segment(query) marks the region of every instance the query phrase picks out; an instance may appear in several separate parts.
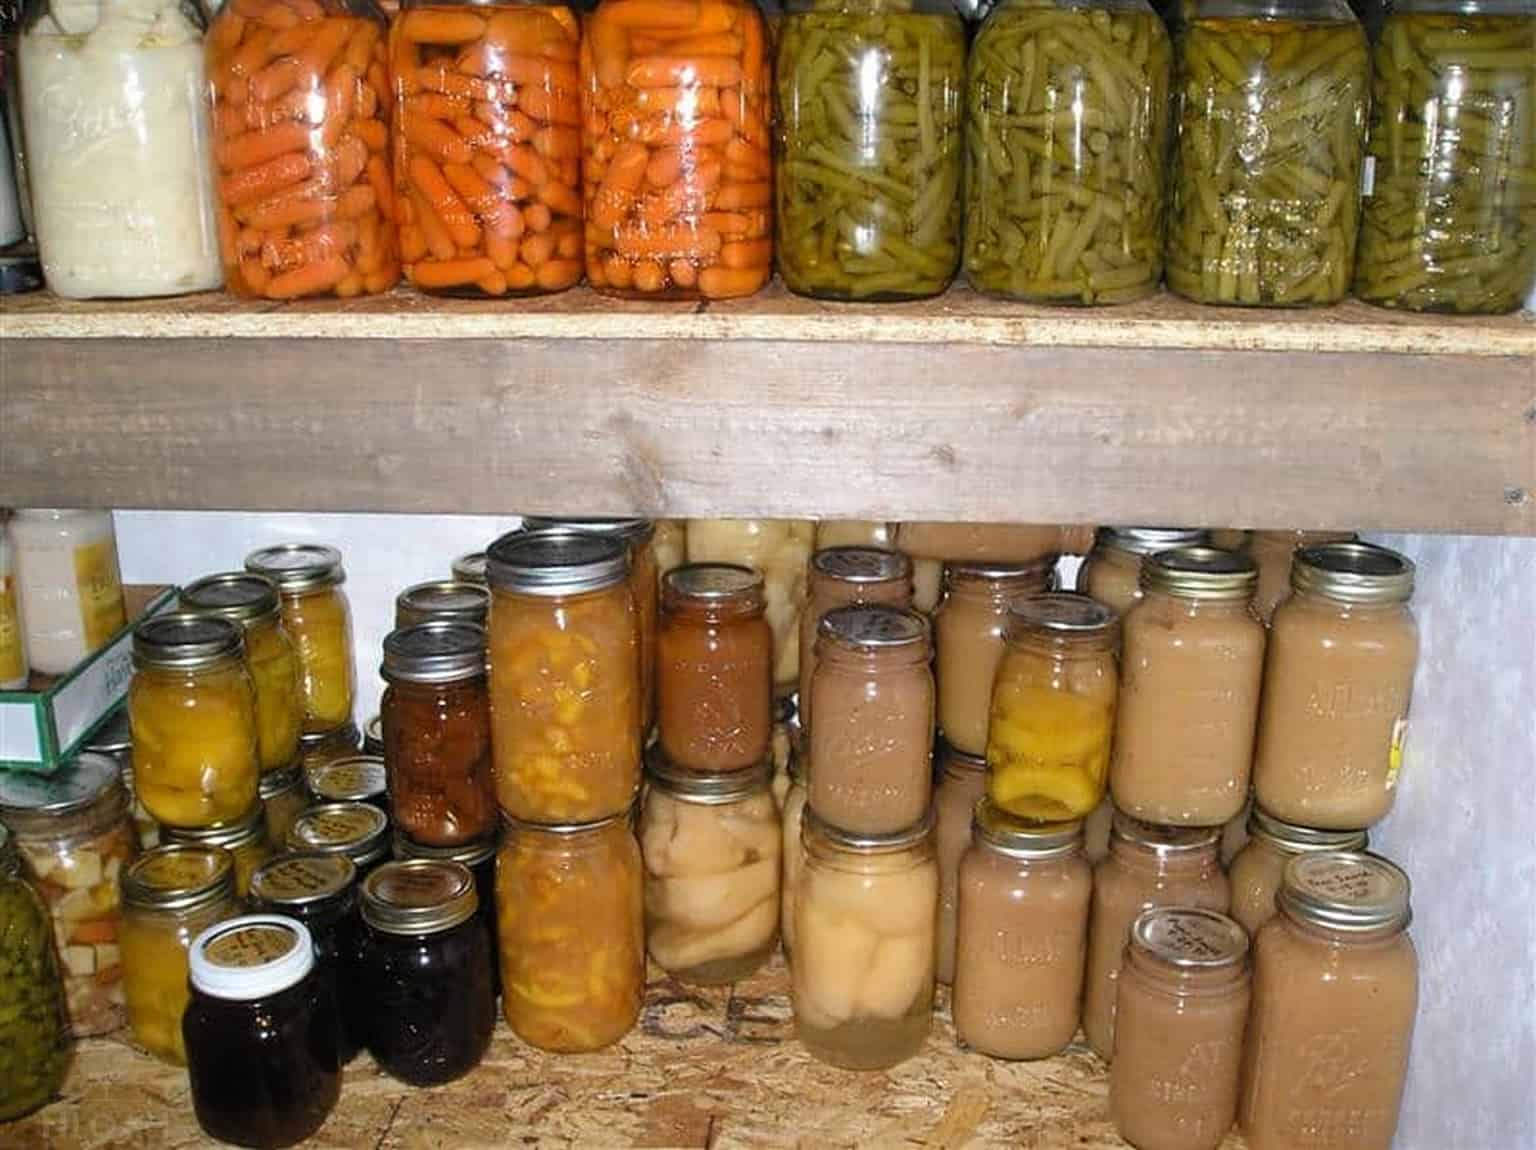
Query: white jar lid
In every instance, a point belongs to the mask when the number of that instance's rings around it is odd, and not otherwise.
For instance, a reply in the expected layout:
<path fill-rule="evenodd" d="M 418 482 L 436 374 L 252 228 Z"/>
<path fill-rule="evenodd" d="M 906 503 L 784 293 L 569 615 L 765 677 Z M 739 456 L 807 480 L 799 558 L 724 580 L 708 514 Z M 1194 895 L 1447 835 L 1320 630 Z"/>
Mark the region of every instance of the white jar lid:
<path fill-rule="evenodd" d="M 194 988 L 217 999 L 254 1000 L 281 992 L 299 983 L 314 967 L 314 952 L 311 934 L 301 922 L 279 915 L 257 914 L 228 919 L 204 930 L 193 942 L 189 956 L 190 979 Z"/>

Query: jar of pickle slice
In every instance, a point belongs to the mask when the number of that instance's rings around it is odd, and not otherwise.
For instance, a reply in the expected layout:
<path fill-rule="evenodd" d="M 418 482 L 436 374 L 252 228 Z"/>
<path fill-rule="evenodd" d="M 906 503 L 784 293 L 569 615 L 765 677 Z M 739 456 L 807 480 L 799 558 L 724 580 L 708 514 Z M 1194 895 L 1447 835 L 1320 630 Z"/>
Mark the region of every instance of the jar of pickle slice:
<path fill-rule="evenodd" d="M 123 967 L 123 986 L 129 1022 L 137 1042 L 154 1055 L 173 1064 L 184 1065 L 186 1060 L 181 1021 L 189 999 L 187 956 L 192 940 L 210 925 L 239 914 L 233 861 L 228 851 L 210 846 L 175 844 L 156 848 L 137 859 L 124 873 L 122 883 L 123 912 L 120 939 Z"/>
<path fill-rule="evenodd" d="M 231 822 L 204 828 L 166 828 L 167 844 L 175 844 L 224 849 L 232 856 L 235 892 L 242 899 L 248 894 L 252 873 L 275 853 L 276 845 L 268 838 L 264 808 L 258 801 L 246 815 Z"/>
<path fill-rule="evenodd" d="M 1369 95 L 1369 66 L 1365 34 L 1343 0 L 1199 0 L 1182 34 L 1175 92 L 1173 161 L 1167 248 L 1167 283 L 1176 293 L 1201 303 L 1258 306 L 1303 306 L 1335 303 L 1346 295 L 1353 269 L 1359 218 L 1360 175 Z"/>
<path fill-rule="evenodd" d="M 1093 548 L 1077 572 L 1075 589 L 1123 615 L 1142 598 L 1140 571 L 1145 557 L 1167 549 L 1207 544 L 1209 532 L 1200 529 L 1132 527 L 1100 527 Z"/>
<path fill-rule="evenodd" d="M 395 600 L 395 628 L 400 629 L 428 622 L 457 622 L 485 626 L 489 614 L 490 594 L 485 584 L 453 580 L 441 580 L 413 585 L 400 593 Z"/>
<path fill-rule="evenodd" d="M 119 768 L 121 782 L 128 795 L 130 812 L 136 831 L 140 848 L 145 850 L 160 844 L 160 828 L 138 797 L 133 778 L 133 748 L 130 718 L 127 707 L 121 706 L 113 712 L 112 716 L 87 739 L 82 748 L 85 752 L 104 755 L 116 762 Z"/>
<path fill-rule="evenodd" d="M 629 552 L 619 539 L 580 533 L 531 532 L 508 534 L 491 546 L 489 571 L 493 597 L 490 621 L 489 654 L 493 766 L 498 803 L 506 813 L 522 820 L 552 823 L 599 820 L 628 809 L 640 779 L 641 727 L 638 619 L 627 579 Z"/>
<path fill-rule="evenodd" d="M 993 685 L 987 747 L 989 798 L 1004 811 L 1022 818 L 1048 822 L 1087 817 L 1104 797 L 1118 688 L 1115 652 L 1119 624 L 1115 612 L 1083 596 L 1052 592 L 1019 600 L 1010 609 L 1005 648 Z"/>
<path fill-rule="evenodd" d="M 136 792 L 148 811 L 164 827 L 205 827 L 244 817 L 258 800 L 259 740 L 254 686 L 244 663 L 244 640 L 241 626 L 226 619 L 185 613 L 156 616 L 137 625 L 133 637 L 134 674 L 127 697 L 134 747 Z"/>
<path fill-rule="evenodd" d="M 341 756 L 316 765 L 305 772 L 305 786 L 316 803 L 341 802 L 360 802 L 375 806 L 387 813 L 392 812 L 386 763 L 382 755 L 361 754 Z"/>
<path fill-rule="evenodd" d="M 1254 806 L 1248 821 L 1250 836 L 1246 844 L 1231 861 L 1228 872 L 1231 889 L 1231 914 L 1253 938 L 1276 913 L 1276 899 L 1289 860 L 1302 854 L 1335 850 L 1358 851 L 1366 849 L 1368 836 L 1365 830 L 1321 830 L 1285 822 Z"/>
<path fill-rule="evenodd" d="M 330 546 L 289 542 L 255 551 L 245 559 L 245 570 L 267 576 L 279 586 L 283 626 L 298 650 L 304 709 L 304 733 L 328 732 L 353 724 L 355 677 L 352 658 L 352 635 L 349 605 L 341 586 L 345 579 L 341 553 Z"/>
<path fill-rule="evenodd" d="M 388 817 L 376 806 L 354 802 L 316 804 L 303 811 L 291 827 L 286 846 L 289 851 L 303 851 L 348 857 L 356 867 L 360 881 L 389 855 Z"/>
<path fill-rule="evenodd" d="M 1002 0 L 989 13 L 974 43 L 967 96 L 966 269 L 969 282 L 978 290 L 1044 303 L 1112 304 L 1139 298 L 1155 290 L 1161 278 L 1167 114 L 1172 50 L 1161 22 L 1146 0 Z"/>
<path fill-rule="evenodd" d="M 10 830 L 0 821 L 0 919 L 7 927 L 0 935 L 0 1122 L 10 1122 L 47 1103 L 61 1085 L 69 1064 L 69 1027 L 64 991 L 50 928 L 50 917 L 36 891 L 22 878 L 20 862 Z"/>
<path fill-rule="evenodd" d="M 576 14 L 564 4 L 525 0 L 405 0 L 389 31 L 391 73 L 397 89 L 395 161 L 401 254 L 407 278 L 419 289 L 434 294 L 491 297 L 544 294 L 574 286 L 582 275 L 581 114 L 578 57 L 580 30 Z"/>
<path fill-rule="evenodd" d="M 1258 566 L 1259 578 L 1254 600 L 1254 611 L 1266 625 L 1270 624 L 1275 609 L 1290 594 L 1290 577 L 1294 555 L 1300 549 L 1325 543 L 1354 541 L 1357 536 L 1351 532 L 1285 530 L 1253 532 L 1248 545 L 1248 552 Z"/>
<path fill-rule="evenodd" d="M 504 1014 L 514 1033 L 539 1049 L 562 1053 L 598 1050 L 621 1039 L 637 1022 L 645 986 L 645 952 L 641 855 L 627 810 L 603 820 L 583 824 L 539 825 L 509 819 L 497 865 L 497 903 Z"/>
<path fill-rule="evenodd" d="M 959 869 L 962 855 L 972 842 L 972 822 L 977 803 L 986 794 L 985 758 L 968 755 L 941 741 L 938 748 L 938 776 L 933 802 L 935 817 L 935 846 L 940 885 L 936 964 L 937 981 L 947 986 L 954 982 Z"/>

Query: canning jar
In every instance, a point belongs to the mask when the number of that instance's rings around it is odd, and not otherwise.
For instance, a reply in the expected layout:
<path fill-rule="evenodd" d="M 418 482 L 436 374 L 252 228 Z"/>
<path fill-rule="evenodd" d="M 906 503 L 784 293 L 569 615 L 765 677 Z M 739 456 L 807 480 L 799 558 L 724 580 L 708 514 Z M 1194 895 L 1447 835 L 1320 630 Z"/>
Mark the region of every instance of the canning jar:
<path fill-rule="evenodd" d="M 329 732 L 352 724 L 355 691 L 350 612 L 347 598 L 340 588 L 345 579 L 341 553 L 330 546 L 300 543 L 279 544 L 253 552 L 245 559 L 245 570 L 267 576 L 277 584 L 281 600 L 282 624 L 298 650 L 304 707 L 304 732 L 309 733 Z M 351 741 L 356 747 L 356 732 L 354 728 Z"/>
<path fill-rule="evenodd" d="M 48 1102 L 62 1083 L 69 1064 L 69 1022 L 48 913 L 38 895 L 22 877 L 20 863 L 10 830 L 0 821 L 0 919 L 7 927 L 0 935 L 0 1123 L 16 1119 Z"/>
<path fill-rule="evenodd" d="M 1388 1150 L 1394 1138 L 1406 1074 L 1418 997 L 1417 957 L 1406 929 L 1411 918 L 1408 876 L 1388 860 L 1367 853 L 1325 852 L 1297 857 L 1288 864 L 1278 901 L 1279 915 L 1261 930 L 1254 947 L 1253 1007 L 1246 1039 L 1239 1123 L 1251 1150 L 1284 1150 L 1302 1144 L 1322 1150 Z"/>
<path fill-rule="evenodd" d="M 181 1024 L 189 997 L 187 955 L 193 939 L 213 924 L 240 913 L 232 858 L 226 850 L 209 846 L 176 844 L 159 847 L 139 857 L 122 876 L 122 918 L 120 936 L 123 988 L 128 1018 L 135 1040 L 154 1056 L 180 1066 L 187 1062 Z"/>
<path fill-rule="evenodd" d="M 382 716 L 377 714 L 368 719 L 363 726 L 361 748 L 364 755 L 372 757 L 383 758 L 384 748 L 382 730 Z"/>
<path fill-rule="evenodd" d="M 216 1140 L 264 1150 L 294 1145 L 315 1134 L 335 1106 L 341 1087 L 341 1062 L 337 1041 L 339 1029 L 334 998 L 318 970 L 311 936 L 304 924 L 279 915 L 247 915 L 211 926 L 194 940 L 189 957 L 191 993 L 183 1022 L 192 1104 L 200 1128 Z"/>
<path fill-rule="evenodd" d="M 165 0 L 82 5 L 65 0 L 30 0 L 24 5 L 18 62 L 21 79 L 21 115 L 36 237 L 48 287 L 65 298 L 166 296 L 215 289 L 221 284 L 202 44 L 205 21 L 201 7 Z"/>
<path fill-rule="evenodd" d="M 390 113 L 392 101 L 382 15 L 374 6 L 353 5 L 344 0 L 307 0 L 298 6 L 279 0 L 251 0 L 219 10 L 208 33 L 206 48 L 218 174 L 220 242 L 228 291 L 240 296 L 281 300 L 326 295 L 349 297 L 386 291 L 399 279 L 395 196 L 390 177 Z"/>
<path fill-rule="evenodd" d="M 1205 545 L 1208 541 L 1208 532 L 1198 529 L 1138 527 L 1100 527 L 1094 545 L 1077 572 L 1075 589 L 1123 615 L 1143 597 L 1140 575 L 1144 558 L 1161 551 L 1181 547 Z"/>
<path fill-rule="evenodd" d="M 294 820 L 307 806 L 309 801 L 306 791 L 301 767 L 297 763 L 285 770 L 269 772 L 262 774 L 259 785 L 259 796 L 262 806 L 267 838 L 272 844 L 284 844 Z"/>
<path fill-rule="evenodd" d="M 952 279 L 959 261 L 966 35 L 962 21 L 947 0 L 926 0 L 890 5 L 881 0 L 791 0 L 777 30 L 776 106 L 779 159 L 776 175 L 777 242 L 780 272 L 789 290 L 819 298 L 845 300 L 903 300 L 939 295 Z"/>
<path fill-rule="evenodd" d="M 1353 269 L 1359 218 L 1360 175 L 1369 95 L 1369 64 L 1365 34 L 1344 0 L 1199 0 L 1181 35 L 1173 117 L 1174 136 L 1167 251 L 1167 283 L 1177 293 L 1202 304 L 1299 306 L 1335 303 L 1346 295 Z"/>
<path fill-rule="evenodd" d="M 133 780 L 133 751 L 130 718 L 126 706 L 120 706 L 113 712 L 111 717 L 93 732 L 82 745 L 83 751 L 107 756 L 118 765 L 121 782 L 128 796 L 129 807 L 140 847 L 146 850 L 160 843 L 160 828 L 138 797 Z"/>
<path fill-rule="evenodd" d="M 1055 555 L 1084 555 L 1092 546 L 1096 529 L 1089 525 L 1041 525 L 919 521 L 901 523 L 897 531 L 897 548 L 915 559 L 935 559 L 952 562 L 1027 564 Z"/>
<path fill-rule="evenodd" d="M 401 257 L 407 279 L 423 292 L 490 297 L 545 294 L 574 286 L 582 276 L 581 99 L 578 71 L 579 24 L 575 12 L 564 4 L 521 0 L 405 0 L 389 31 L 391 74 L 397 88 L 394 128 Z"/>
<path fill-rule="evenodd" d="M 773 704 L 772 679 L 772 632 L 765 619 L 764 577 L 751 569 L 725 564 L 688 564 L 672 570 L 663 581 L 661 624 L 657 644 L 657 732 L 661 753 L 676 767 L 698 771 L 738 771 L 766 759 L 771 749 Z"/>
<path fill-rule="evenodd" d="M 354 802 L 339 802 L 313 805 L 302 812 L 292 825 L 286 844 L 287 850 L 312 852 L 348 857 L 357 868 L 359 882 L 388 857 L 389 852 L 388 819 L 382 810 L 370 804 Z"/>
<path fill-rule="evenodd" d="M 1328 829 L 1356 829 L 1377 823 L 1391 808 L 1402 763 L 1408 712 L 1418 652 L 1418 629 L 1408 604 L 1413 588 L 1414 564 L 1397 552 L 1363 543 L 1334 543 L 1298 551 L 1292 573 L 1293 596 L 1278 609 L 1272 622 L 1254 764 L 1255 796 L 1266 812 L 1292 823 Z"/>
<path fill-rule="evenodd" d="M 727 773 L 699 775 L 656 756 L 649 761 L 639 832 L 645 875 L 646 938 L 648 954 L 657 964 L 684 983 L 720 986 L 741 980 L 761 967 L 776 946 L 780 911 L 781 825 L 769 791 L 771 765 L 767 762 Z"/>
<path fill-rule="evenodd" d="M 929 1032 L 932 1018 L 938 880 L 933 848 L 931 815 L 893 834 L 871 835 L 843 832 L 807 811 L 803 830 L 806 858 L 796 902 L 795 960 L 792 969 L 792 1001 L 798 1037 L 815 1058 L 848 1069 L 879 1069 L 894 1066 L 918 1053 Z"/>
<path fill-rule="evenodd" d="M 133 636 L 134 672 L 128 695 L 134 753 L 136 794 L 163 827 L 207 827 L 244 817 L 258 801 L 259 750 L 255 691 L 244 661 L 245 645 L 241 626 L 226 619 L 185 613 L 158 615 L 136 625 Z"/>
<path fill-rule="evenodd" d="M 1104 797 L 1117 697 L 1116 647 L 1119 620 L 1112 610 L 1083 596 L 1052 592 L 1017 600 L 1010 609 L 1004 653 L 999 663 L 992 692 L 987 747 L 989 797 L 1002 809 L 1021 818 L 1049 821 L 1087 817 Z"/>
<path fill-rule="evenodd" d="M 600 821 L 567 825 L 539 825 L 509 819 L 497 863 L 497 904 L 504 1015 L 518 1037 L 540 1049 L 561 1053 L 598 1050 L 619 1040 L 637 1023 L 645 986 L 645 951 L 641 854 L 627 810 Z"/>
<path fill-rule="evenodd" d="M 821 819 L 848 833 L 887 834 L 912 826 L 928 811 L 932 784 L 931 756 L 935 689 L 929 663 L 931 652 L 927 622 L 913 611 L 880 606 L 854 606 L 835 609 L 822 617 L 816 646 L 818 663 L 811 689 L 817 718 L 809 736 L 808 805 Z"/>
<path fill-rule="evenodd" d="M 1254 600 L 1254 611 L 1269 626 L 1276 608 L 1290 594 L 1290 578 L 1294 554 L 1300 549 L 1324 543 L 1354 541 L 1357 537 L 1351 532 L 1279 530 L 1252 532 L 1247 551 L 1258 566 L 1259 578 Z"/>
<path fill-rule="evenodd" d="M 28 684 L 29 667 L 25 638 L 19 612 L 15 561 L 9 535 L 0 520 L 0 691 L 23 690 Z M 9 158 L 3 149 L 4 140 L 0 137 L 0 168 L 4 168 Z M 0 133 L 3 133 L 3 118 L 0 118 Z"/>
<path fill-rule="evenodd" d="M 995 672 L 1004 650 L 1006 625 L 1010 606 L 1019 598 L 1054 590 L 1056 557 L 1052 555 L 1028 564 L 948 564 L 945 571 L 945 593 L 932 619 L 936 649 L 937 716 L 939 732 L 950 745 L 969 755 L 985 755 L 989 712 Z"/>
<path fill-rule="evenodd" d="M 1249 609 L 1258 574 L 1249 556 L 1206 547 L 1186 547 L 1157 553 L 1144 560 L 1141 577 L 1146 596 L 1123 618 L 1120 688 L 1109 783 L 1116 807 L 1137 818 L 1158 824 L 1212 826 L 1226 823 L 1241 810 L 1247 799 L 1264 661 L 1265 629 Z"/>
<path fill-rule="evenodd" d="M 534 532 L 506 535 L 491 546 L 489 575 L 493 594 L 489 633 L 489 671 L 493 769 L 498 803 L 507 814 L 528 821 L 553 823 L 598 820 L 628 809 L 640 778 L 641 696 L 638 678 L 639 627 L 633 597 L 626 582 L 629 553 L 618 539 L 591 534 Z"/>
<path fill-rule="evenodd" d="M 416 841 L 431 846 L 455 846 L 494 834 L 498 820 L 491 762 L 491 725 L 486 673 L 486 636 L 483 627 L 462 622 L 432 622 L 397 630 L 384 639 L 382 674 L 388 684 L 382 700 L 385 752 L 381 766 L 389 773 L 389 804 L 395 825 Z"/>
<path fill-rule="evenodd" d="M 959 869 L 962 856 L 972 841 L 972 825 L 976 805 L 986 793 L 985 758 L 966 754 L 941 741 L 937 746 L 938 769 L 933 801 L 935 816 L 935 847 L 939 878 L 939 904 L 936 953 L 936 980 L 945 985 L 953 984 L 955 967 Z"/>
<path fill-rule="evenodd" d="M 1133 922 L 1143 911 L 1160 906 L 1184 906 L 1226 912 L 1229 906 L 1229 886 L 1218 860 L 1219 829 L 1159 827 L 1115 813 L 1108 856 L 1095 866 L 1082 1023 L 1087 1042 L 1102 1058 L 1109 1059 L 1114 1048 L 1115 1004 L 1123 954 Z"/>
<path fill-rule="evenodd" d="M 243 625 L 246 664 L 255 692 L 259 763 L 262 773 L 290 767 L 299 752 L 304 715 L 298 654 L 282 625 L 276 586 L 267 577 L 243 571 L 210 576 L 188 585 L 179 595 L 179 606 L 182 611 L 221 617 Z"/>
<path fill-rule="evenodd" d="M 413 585 L 396 596 L 394 625 L 397 630 L 429 622 L 458 622 L 485 626 L 489 614 L 490 594 L 485 584 L 450 580 L 441 580 Z"/>
<path fill-rule="evenodd" d="M 1025 823 L 983 799 L 974 815 L 974 841 L 961 860 L 958 891 L 958 921 L 952 1006 L 957 1038 L 968 1047 L 997 1058 L 1038 1060 L 1065 1050 L 1077 1031 L 1085 967 L 1092 872 L 1082 853 L 1081 821 L 1051 824 Z"/>
<path fill-rule="evenodd" d="M 1236 1118 L 1244 1031 L 1250 1002 L 1249 939 L 1241 927 L 1225 915 L 1213 911 L 1179 907 L 1147 910 L 1133 923 L 1118 987 L 1114 1058 L 1110 1074 L 1109 1112 L 1119 1134 L 1140 1150 L 1218 1150 Z"/>
<path fill-rule="evenodd" d="M 360 733 L 356 725 L 349 723 L 343 727 L 327 732 L 307 732 L 301 736 L 301 762 L 306 782 L 309 774 L 319 770 L 329 763 L 356 756 L 359 750 Z"/>
<path fill-rule="evenodd" d="M 387 814 L 391 812 L 391 798 L 385 759 L 380 755 L 355 754 L 337 757 L 317 764 L 305 772 L 305 785 L 310 796 L 317 803 L 340 802 L 362 802 L 379 808 Z"/>
<path fill-rule="evenodd" d="M 1375 42 L 1371 122 L 1359 252 L 1355 269 L 1354 294 L 1367 302 L 1416 311 L 1492 313 L 1516 311 L 1536 287 L 1536 181 L 1510 173 L 1536 168 L 1536 6 L 1524 0 L 1397 0 Z"/>
<path fill-rule="evenodd" d="M 1155 290 L 1160 280 L 1171 48 L 1161 21 L 1146 0 L 1002 0 L 989 13 L 974 44 L 967 96 L 969 147 L 968 152 L 965 265 L 970 284 L 978 290 L 1036 302 L 1110 304 L 1137 299 Z"/>
<path fill-rule="evenodd" d="M 706 0 L 688 5 L 654 4 L 652 0 L 599 0 L 596 12 L 587 18 L 582 58 L 584 178 L 587 229 L 586 271 L 593 288 L 610 295 L 680 299 L 719 299 L 753 294 L 767 282 L 772 270 L 770 123 L 770 63 L 763 17 L 748 0 Z"/>
<path fill-rule="evenodd" d="M 249 891 L 251 877 L 255 870 L 275 853 L 276 845 L 268 838 L 264 808 L 258 801 L 244 817 L 205 828 L 166 828 L 166 843 L 224 849 L 230 854 L 233 863 L 234 885 L 238 896 L 243 899 Z"/>
<path fill-rule="evenodd" d="M 795 905 L 800 877 L 803 872 L 805 855 L 802 834 L 807 795 L 797 760 L 791 760 L 791 781 L 780 812 L 781 824 L 780 937 L 786 961 L 791 960 L 794 945 Z"/>
<path fill-rule="evenodd" d="M 499 824 L 497 830 L 484 839 L 450 847 L 434 847 L 414 842 L 398 830 L 393 835 L 392 854 L 398 860 L 420 858 L 461 863 L 469 869 L 474 877 L 478 899 L 477 914 L 484 926 L 491 945 L 492 961 L 492 984 L 494 995 L 500 995 L 500 971 L 496 909 L 495 875 L 496 859 L 500 842 Z"/>
<path fill-rule="evenodd" d="M 1247 843 L 1231 861 L 1228 871 L 1231 893 L 1231 914 L 1253 938 L 1276 913 L 1276 899 L 1287 863 L 1299 855 L 1321 851 L 1358 851 L 1366 849 L 1369 835 L 1363 830 L 1321 830 L 1285 822 L 1254 806 L 1248 822 L 1250 836 Z"/>
<path fill-rule="evenodd" d="M 450 569 L 454 580 L 483 586 L 487 586 L 487 557 L 485 551 L 477 551 L 458 556 L 452 561 Z"/>
<path fill-rule="evenodd" d="M 127 623 L 112 513 L 104 510 L 20 509 L 13 511 L 7 528 L 14 554 L 16 587 L 27 660 L 32 671 L 55 676 L 67 674 L 87 656 L 108 643 Z"/>

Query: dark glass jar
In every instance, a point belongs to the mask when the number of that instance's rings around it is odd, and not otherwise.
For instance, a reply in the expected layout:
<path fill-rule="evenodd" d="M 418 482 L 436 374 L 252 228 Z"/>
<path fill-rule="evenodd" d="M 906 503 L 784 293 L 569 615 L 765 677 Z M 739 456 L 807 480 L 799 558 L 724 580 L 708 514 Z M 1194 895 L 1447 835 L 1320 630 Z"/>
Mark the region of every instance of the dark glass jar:
<path fill-rule="evenodd" d="M 478 1065 L 488 1048 L 495 1020 L 489 941 L 477 913 L 478 901 L 473 874 L 460 863 L 420 859 L 385 863 L 363 882 L 361 900 L 364 929 L 361 978 L 369 1003 L 367 1046 L 382 1070 L 412 1085 L 425 1086 L 453 1081 Z"/>
<path fill-rule="evenodd" d="M 379 808 L 365 803 L 339 802 L 312 805 L 293 822 L 286 845 L 289 851 L 308 851 L 348 857 L 357 867 L 360 881 L 376 866 L 387 858 L 389 849 L 388 818 Z"/>
<path fill-rule="evenodd" d="M 415 842 L 397 829 L 393 841 L 393 857 L 398 860 L 418 858 L 458 862 L 469 868 L 474 877 L 479 904 L 477 914 L 485 923 L 491 940 L 493 989 L 499 997 L 501 985 L 499 962 L 497 958 L 497 918 L 495 892 L 495 863 L 500 841 L 500 827 L 490 838 L 453 847 L 435 847 Z"/>
<path fill-rule="evenodd" d="M 389 814 L 388 779 L 383 757 L 363 754 L 339 757 L 317 765 L 306 771 L 305 780 L 307 789 L 316 803 L 345 802 L 364 802 Z"/>

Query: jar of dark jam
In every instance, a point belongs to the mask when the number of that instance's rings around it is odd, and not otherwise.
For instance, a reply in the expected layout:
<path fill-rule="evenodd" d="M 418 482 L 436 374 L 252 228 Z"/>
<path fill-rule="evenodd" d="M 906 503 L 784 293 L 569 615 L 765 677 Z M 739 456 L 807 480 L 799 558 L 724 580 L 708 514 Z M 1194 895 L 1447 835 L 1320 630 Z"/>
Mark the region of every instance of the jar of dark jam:
<path fill-rule="evenodd" d="M 381 756 L 353 754 L 318 764 L 306 772 L 307 789 L 316 803 L 345 802 L 365 802 L 389 813 L 387 777 L 384 760 Z"/>
<path fill-rule="evenodd" d="M 361 905 L 364 928 L 361 981 L 369 1002 L 367 1046 L 382 1070 L 414 1086 L 430 1086 L 456 1080 L 480 1063 L 489 1045 L 495 1020 L 489 939 L 479 916 L 474 876 L 462 863 L 415 859 L 385 863 L 367 877 L 362 886 Z"/>
<path fill-rule="evenodd" d="M 469 868 L 474 877 L 479 904 L 477 913 L 487 927 L 491 943 L 493 991 L 500 995 L 500 972 L 496 949 L 498 944 L 495 890 L 495 862 L 500 840 L 499 831 L 488 838 L 456 847 L 437 847 L 416 843 L 396 828 L 393 841 L 393 857 L 398 860 L 418 858 L 457 862 Z"/>
<path fill-rule="evenodd" d="M 191 998 L 182 1022 L 194 1112 L 203 1131 L 219 1141 L 263 1150 L 294 1145 L 314 1135 L 336 1104 L 340 1093 L 341 1069 L 336 1006 L 330 988 L 318 973 L 311 936 L 304 924 L 278 915 L 249 915 L 220 922 L 195 938 L 189 956 Z"/>
<path fill-rule="evenodd" d="M 288 851 L 315 852 L 349 857 L 357 868 L 360 880 L 389 855 L 388 816 L 378 807 L 358 802 L 334 802 L 314 805 L 300 814 L 291 827 L 286 845 Z"/>
<path fill-rule="evenodd" d="M 287 916 L 303 923 L 311 933 L 320 975 L 332 984 L 340 1017 L 340 1049 L 343 1062 L 349 1062 L 365 1044 L 365 1019 L 371 1007 L 359 982 L 362 928 L 357 905 L 357 869 L 346 856 L 304 852 L 279 855 L 265 863 L 253 874 L 248 902 L 253 911 Z"/>

